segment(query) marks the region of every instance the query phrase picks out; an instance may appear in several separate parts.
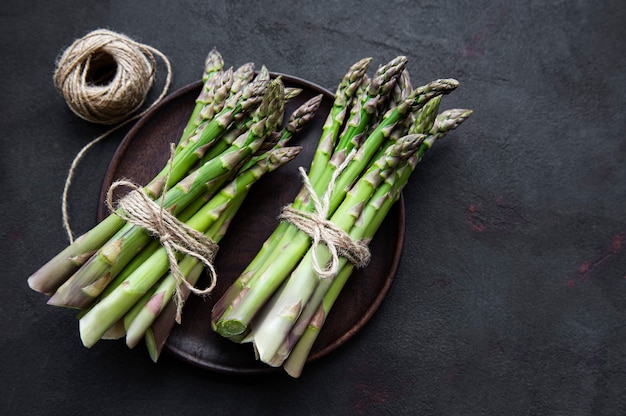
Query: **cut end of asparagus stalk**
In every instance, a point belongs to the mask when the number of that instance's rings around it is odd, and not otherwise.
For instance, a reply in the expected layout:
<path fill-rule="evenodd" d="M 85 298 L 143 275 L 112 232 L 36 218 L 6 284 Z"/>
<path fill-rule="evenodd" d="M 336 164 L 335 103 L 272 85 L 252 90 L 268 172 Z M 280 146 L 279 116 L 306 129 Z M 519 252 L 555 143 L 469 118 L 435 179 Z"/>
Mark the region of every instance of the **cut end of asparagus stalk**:
<path fill-rule="evenodd" d="M 221 335 L 227 338 L 230 338 L 242 335 L 247 331 L 248 327 L 243 322 L 236 320 L 224 320 L 218 321 L 215 325 L 215 330 Z"/>
<path fill-rule="evenodd" d="M 123 322 L 120 320 L 112 326 L 102 335 L 101 339 L 106 340 L 115 340 L 123 338 L 126 334 Z"/>
<path fill-rule="evenodd" d="M 101 339 L 102 335 L 99 333 L 97 334 L 89 330 L 89 324 L 88 326 L 82 318 L 79 322 L 79 332 L 81 341 L 85 347 L 90 348 L 94 345 Z"/>
<path fill-rule="evenodd" d="M 35 274 L 30 276 L 27 280 L 27 285 L 28 283 L 29 288 L 37 292 L 42 293 L 48 296 L 53 295 L 59 284 L 51 284 L 52 279 L 48 279 L 46 275 L 43 279 L 41 275 Z"/>
<path fill-rule="evenodd" d="M 157 347 L 155 338 L 152 329 L 146 332 L 144 339 L 150 358 L 154 363 L 157 363 L 161 350 Z"/>
<path fill-rule="evenodd" d="M 73 245 L 70 245 L 38 270 L 27 279 L 27 283 L 32 290 L 51 296 L 69 277 L 72 273 L 86 262 L 95 252 L 93 249 L 83 253 L 72 253 Z M 84 239 L 84 235 L 75 240 L 74 244 L 77 245 Z"/>
<path fill-rule="evenodd" d="M 131 321 L 126 330 L 126 344 L 130 349 L 135 348 L 144 337 L 145 333 L 147 330 L 146 326 L 149 326 L 156 318 L 163 308 L 165 302 L 170 300 L 165 298 L 166 292 L 162 291 L 154 294 L 145 305 L 145 309 L 142 309 L 132 321 Z M 146 324 L 143 324 L 143 320 L 147 320 Z M 144 317 L 148 314 L 148 318 Z"/>

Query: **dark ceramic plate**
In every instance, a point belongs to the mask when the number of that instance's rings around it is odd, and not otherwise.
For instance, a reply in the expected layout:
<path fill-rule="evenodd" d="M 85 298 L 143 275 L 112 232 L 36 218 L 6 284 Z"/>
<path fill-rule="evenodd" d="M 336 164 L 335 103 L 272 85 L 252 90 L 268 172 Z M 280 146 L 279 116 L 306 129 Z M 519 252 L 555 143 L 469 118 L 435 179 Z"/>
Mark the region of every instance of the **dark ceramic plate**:
<path fill-rule="evenodd" d="M 306 100 L 323 93 L 323 100 L 315 118 L 291 142 L 303 146 L 303 151 L 293 161 L 261 179 L 253 188 L 221 243 L 215 264 L 219 282 L 217 288 L 210 297 L 203 299 L 192 295 L 186 303 L 181 324 L 174 327 L 165 346 L 166 351 L 200 367 L 222 372 L 251 374 L 276 370 L 257 361 L 250 344 L 234 344 L 210 330 L 210 313 L 213 304 L 246 266 L 276 226 L 279 209 L 293 200 L 301 185 L 297 168 L 302 166 L 308 169 L 324 122 L 333 102 L 333 94 L 326 90 L 307 81 L 283 74 L 279 74 L 287 87 L 297 87 L 303 90 L 299 96 L 288 104 L 286 111 L 287 116 Z M 309 361 L 323 357 L 347 341 L 371 318 L 385 296 L 395 275 L 404 239 L 404 208 L 402 198 L 390 212 L 371 244 L 372 260 L 365 269 L 355 271 L 344 288 L 310 353 Z M 129 179 L 139 184 L 145 184 L 166 164 L 169 154 L 169 143 L 176 143 L 190 115 L 195 100 L 201 89 L 201 81 L 174 92 L 137 122 L 120 144 L 109 166 L 103 185 L 98 212 L 99 220 L 107 215 L 104 196 L 112 182 L 121 178 Z M 197 285 L 203 287 L 203 279 Z"/>

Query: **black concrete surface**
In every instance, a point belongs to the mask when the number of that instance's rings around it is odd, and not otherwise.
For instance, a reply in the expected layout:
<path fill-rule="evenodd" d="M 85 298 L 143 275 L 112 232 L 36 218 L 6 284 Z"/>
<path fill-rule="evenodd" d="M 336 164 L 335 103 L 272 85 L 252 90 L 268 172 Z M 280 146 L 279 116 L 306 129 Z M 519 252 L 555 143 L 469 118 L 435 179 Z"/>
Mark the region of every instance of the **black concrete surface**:
<path fill-rule="evenodd" d="M 0 6 L 0 232 L 2 279 L 0 294 L 0 413 L 6 415 L 174 415 L 626 415 L 626 154 L 626 30 L 626 5 L 619 0 L 599 1 L 369 1 L 65 1 L 5 0 Z M 158 48 L 171 59 L 174 75 L 172 91 L 197 80 L 206 52 L 216 46 L 230 66 L 252 61 L 273 71 L 299 76 L 333 91 L 349 65 L 369 55 L 377 65 L 406 54 L 415 85 L 443 77 L 456 77 L 462 84 L 441 106 L 473 108 L 474 117 L 430 151 L 406 191 L 406 241 L 400 267 L 390 292 L 375 316 L 354 338 L 327 357 L 308 366 L 298 381 L 280 373 L 253 377 L 221 374 L 199 369 L 167 354 L 155 365 L 140 348 L 130 351 L 120 342 L 99 343 L 90 350 L 80 345 L 74 311 L 47 306 L 43 296 L 28 289 L 26 278 L 67 243 L 60 217 L 61 192 L 69 164 L 80 148 L 106 128 L 84 122 L 72 113 L 52 85 L 55 58 L 73 40 L 102 26 Z M 94 148 L 81 163 L 70 196 L 72 228 L 81 233 L 94 225 L 99 191 L 107 166 L 127 129 L 122 129 Z"/>

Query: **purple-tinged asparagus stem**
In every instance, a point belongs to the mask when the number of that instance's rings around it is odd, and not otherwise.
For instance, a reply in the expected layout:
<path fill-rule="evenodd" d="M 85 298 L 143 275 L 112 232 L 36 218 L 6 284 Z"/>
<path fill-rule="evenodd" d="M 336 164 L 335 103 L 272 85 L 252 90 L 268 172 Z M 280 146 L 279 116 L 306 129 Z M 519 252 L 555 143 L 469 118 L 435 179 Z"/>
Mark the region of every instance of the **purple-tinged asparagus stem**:
<path fill-rule="evenodd" d="M 335 93 L 333 105 L 325 121 L 316 150 L 309 175 L 315 177 L 314 169 L 317 165 L 318 169 L 322 169 L 326 166 L 339 135 L 340 130 L 349 112 L 357 90 L 366 74 L 372 58 L 364 58 L 352 65 L 341 81 Z M 229 287 L 218 304 L 222 304 L 235 300 L 250 278 L 254 276 L 255 272 L 266 260 L 269 255 L 273 253 L 280 242 L 283 233 L 289 226 L 282 222 L 273 233 L 264 243 L 261 249 L 237 281 Z M 224 311 L 219 308 L 212 312 L 212 321 L 217 320 Z"/>
<path fill-rule="evenodd" d="M 176 306 L 170 301 L 168 304 L 163 306 L 163 310 L 155 319 L 150 328 L 145 331 L 144 336 L 148 350 L 153 361 L 157 361 L 172 329 L 175 324 L 176 316 Z M 239 186 L 240 191 L 238 191 L 222 216 L 212 226 L 206 233 L 212 237 L 217 243 L 224 236 L 232 219 L 243 202 L 249 189 L 254 182 L 245 187 Z M 260 169 L 265 165 L 267 170 L 264 174 L 269 173 L 290 161 L 300 152 L 301 147 L 287 147 L 272 150 L 268 152 L 267 157 L 258 161 L 250 170 L 257 170 L 257 174 L 261 173 Z M 186 295 L 190 294 L 186 291 Z"/>
<path fill-rule="evenodd" d="M 316 303 L 312 302 L 307 312 L 300 323 L 296 324 L 286 343 L 280 347 L 280 355 L 274 358 L 273 363 L 277 365 L 284 360 L 283 367 L 287 373 L 293 377 L 300 377 L 309 354 L 331 309 L 353 270 L 352 265 L 344 260 L 344 264 L 336 278 L 328 288 L 321 288 L 327 291 L 323 294 L 323 301 L 314 309 Z M 365 226 L 363 236 L 367 238 L 373 238 L 393 204 L 399 197 L 402 190 L 408 182 L 417 165 L 423 157 L 425 152 L 431 148 L 435 141 L 443 137 L 450 131 L 456 128 L 473 114 L 471 110 L 455 109 L 445 111 L 436 117 L 429 132 L 418 150 L 399 173 L 394 185 L 394 189 L 389 192 L 389 198 L 374 208 L 375 216 L 369 211 L 371 217 L 362 221 Z M 367 216 L 368 209 L 363 211 Z"/>
<path fill-rule="evenodd" d="M 314 266 L 316 260 L 322 265 L 339 266 L 339 259 L 333 259 L 331 252 L 325 244 L 318 247 L 311 247 L 287 279 L 278 296 L 274 296 L 269 309 L 260 322 L 254 321 L 251 325 L 251 338 L 261 361 L 270 363 L 292 328 L 298 317 L 309 301 L 319 283 L 326 280 L 333 281 L 334 275 L 318 275 Z M 384 154 L 374 162 L 368 170 L 348 192 L 345 198 L 329 220 L 348 234 L 370 200 L 387 179 L 394 176 L 396 169 L 415 153 L 423 140 L 423 135 L 409 135 L 399 139 L 394 145 L 390 146 Z"/>
<path fill-rule="evenodd" d="M 89 347 L 99 340 L 104 332 L 127 312 L 137 301 L 167 270 L 169 262 L 167 253 L 164 248 L 158 250 L 119 286 L 105 298 L 100 299 L 98 303 L 79 320 L 81 338 L 85 346 Z M 281 120 L 284 109 L 283 90 L 284 86 L 280 80 L 273 80 L 270 84 L 268 92 L 260 106 L 263 111 L 258 113 L 259 119 L 252 125 L 247 134 L 243 135 L 232 144 L 237 147 L 234 151 L 240 154 L 240 159 L 245 160 L 258 149 L 267 135 L 274 131 L 279 120 Z M 87 293 L 82 289 L 81 284 L 92 275 L 86 274 L 85 279 L 79 280 L 69 287 L 63 298 L 58 299 L 75 306 L 85 300 L 89 301 L 91 291 Z M 191 228 L 203 232 L 202 228 L 205 224 L 203 216 L 198 213 L 188 221 Z M 230 171 L 242 162 L 238 162 L 234 165 L 228 167 Z M 124 251 L 135 251 L 128 248 Z M 103 259 L 102 264 L 108 259 Z M 99 261 L 102 257 L 96 257 Z"/>
<path fill-rule="evenodd" d="M 28 284 L 34 290 L 51 295 L 67 280 L 111 238 L 125 225 L 125 221 L 114 214 L 110 215 L 92 229 L 81 236 L 51 259 L 28 278 Z M 154 197 L 160 194 L 165 184 L 165 178 L 169 176 L 171 182 L 167 184 L 169 189 L 181 180 L 195 163 L 202 156 L 203 148 L 221 134 L 228 126 L 235 115 L 255 108 L 261 100 L 267 89 L 268 82 L 260 81 L 255 83 L 251 83 L 237 98 L 228 101 L 225 108 L 208 125 L 196 142 L 188 146 L 176 156 L 170 170 L 167 166 L 144 188 L 145 192 Z"/>

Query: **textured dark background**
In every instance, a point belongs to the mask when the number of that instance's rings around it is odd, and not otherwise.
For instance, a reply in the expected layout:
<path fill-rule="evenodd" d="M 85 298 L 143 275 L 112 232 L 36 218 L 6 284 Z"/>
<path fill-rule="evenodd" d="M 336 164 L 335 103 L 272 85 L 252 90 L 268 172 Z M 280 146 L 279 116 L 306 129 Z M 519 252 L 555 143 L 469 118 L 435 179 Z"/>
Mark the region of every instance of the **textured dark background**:
<path fill-rule="evenodd" d="M 626 7 L 623 1 L 508 1 L 130 1 L 58 1 L 4 0 L 0 6 L 0 205 L 1 285 L 0 294 L 0 413 L 8 415 L 158 414 L 353 415 L 626 415 L 626 121 Z M 172 61 L 174 76 L 172 91 L 197 80 L 206 53 L 215 45 L 230 66 L 252 61 L 279 72 L 295 75 L 333 90 L 349 65 L 368 55 L 379 65 L 400 54 L 406 55 L 415 85 L 442 77 L 456 77 L 463 85 L 444 101 L 444 106 L 473 108 L 473 118 L 430 151 L 406 192 L 407 236 L 401 266 L 388 296 L 370 323 L 344 346 L 308 367 L 298 381 L 279 373 L 256 377 L 226 375 L 200 370 L 166 354 L 155 366 L 140 348 L 131 352 L 121 342 L 101 343 L 88 350 L 81 345 L 73 312 L 47 306 L 43 297 L 27 288 L 26 277 L 67 244 L 60 220 L 60 199 L 66 172 L 76 152 L 105 128 L 84 122 L 71 113 L 51 84 L 56 56 L 74 40 L 101 26 L 125 34 L 163 51 Z M 73 228 L 80 233 L 94 225 L 98 194 L 106 168 L 125 131 L 120 131 L 92 150 L 81 165 L 69 199 Z"/>

